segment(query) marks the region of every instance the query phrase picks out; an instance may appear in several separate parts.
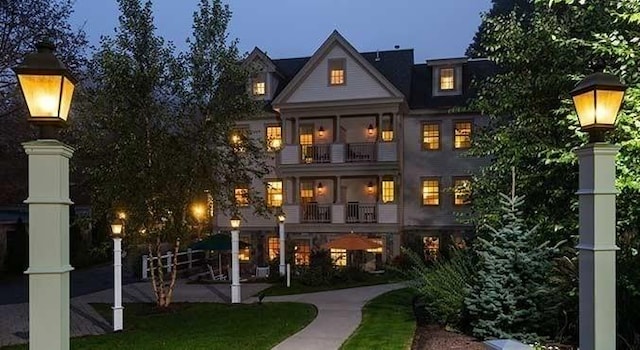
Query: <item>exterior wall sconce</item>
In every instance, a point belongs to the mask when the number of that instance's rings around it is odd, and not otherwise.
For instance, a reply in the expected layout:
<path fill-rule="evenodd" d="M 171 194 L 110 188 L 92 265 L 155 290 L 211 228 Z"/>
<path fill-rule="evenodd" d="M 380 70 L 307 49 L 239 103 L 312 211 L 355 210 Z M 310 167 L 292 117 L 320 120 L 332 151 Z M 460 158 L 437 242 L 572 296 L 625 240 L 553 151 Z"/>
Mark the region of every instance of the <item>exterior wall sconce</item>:
<path fill-rule="evenodd" d="M 367 132 L 369 136 L 373 136 L 375 128 L 374 130 L 374 128 L 372 124 L 369 124 L 367 131 Z"/>
<path fill-rule="evenodd" d="M 374 185 L 372 181 L 369 181 L 367 185 L 367 193 L 369 194 L 373 194 L 374 192 Z"/>
<path fill-rule="evenodd" d="M 324 138 L 325 132 L 325 128 L 324 130 L 323 126 L 320 126 L 318 130 L 318 136 L 322 138 L 323 136 Z"/>
<path fill-rule="evenodd" d="M 317 186 L 317 190 L 318 194 L 323 194 L 324 192 L 324 187 L 322 183 L 320 181 Z"/>

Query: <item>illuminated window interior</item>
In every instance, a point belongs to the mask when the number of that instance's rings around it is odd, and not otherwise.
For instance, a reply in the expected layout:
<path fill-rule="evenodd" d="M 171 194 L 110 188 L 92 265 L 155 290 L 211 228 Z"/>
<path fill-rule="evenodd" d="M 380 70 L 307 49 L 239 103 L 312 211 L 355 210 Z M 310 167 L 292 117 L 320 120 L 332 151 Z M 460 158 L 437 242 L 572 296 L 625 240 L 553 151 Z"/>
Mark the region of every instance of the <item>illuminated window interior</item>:
<path fill-rule="evenodd" d="M 423 129 L 423 149 L 428 150 L 438 150 L 440 147 L 440 123 L 426 123 L 422 125 Z"/>
<path fill-rule="evenodd" d="M 454 68 L 440 68 L 439 73 L 440 71 L 440 83 L 439 81 L 440 90 L 453 90 L 455 89 L 455 85 Z"/>
<path fill-rule="evenodd" d="M 462 179 L 454 179 L 454 205 L 465 205 L 470 203 L 470 197 L 469 199 L 471 188 L 471 180 L 467 178 Z"/>
<path fill-rule="evenodd" d="M 329 79 L 330 85 L 345 85 L 345 59 L 330 59 L 329 62 Z"/>
<path fill-rule="evenodd" d="M 437 258 L 440 248 L 440 240 L 438 236 L 424 236 L 423 239 L 423 247 L 424 251 L 425 259 L 430 260 Z"/>
<path fill-rule="evenodd" d="M 247 238 L 240 237 L 240 241 L 246 243 L 246 247 L 244 248 L 240 248 L 238 257 L 240 261 L 249 261 L 251 257 L 250 240 Z"/>
<path fill-rule="evenodd" d="M 279 257 L 279 252 L 280 246 L 279 241 L 279 237 L 269 237 L 268 240 L 268 248 L 269 260 L 273 260 Z"/>
<path fill-rule="evenodd" d="M 333 249 L 333 247 L 330 251 L 331 260 L 332 260 L 334 265 L 337 266 L 346 266 L 347 264 L 347 253 L 346 249 Z"/>
<path fill-rule="evenodd" d="M 382 199 L 383 203 L 389 203 L 394 201 L 394 181 L 392 180 L 383 180 L 382 183 Z"/>
<path fill-rule="evenodd" d="M 303 160 L 307 162 L 311 162 L 313 158 L 313 147 L 309 147 L 313 145 L 313 126 L 309 126 L 305 125 L 300 127 L 299 142 L 301 146 L 301 155 Z"/>
<path fill-rule="evenodd" d="M 267 184 L 267 205 L 273 207 L 278 207 L 282 206 L 283 200 L 283 185 L 282 181 L 268 181 Z"/>
<path fill-rule="evenodd" d="M 266 83 L 263 81 L 254 81 L 253 84 L 252 91 L 254 96 L 261 96 L 265 95 L 266 91 Z"/>
<path fill-rule="evenodd" d="M 248 188 L 235 188 L 234 192 L 235 196 L 236 204 L 241 207 L 246 206 L 248 206 L 249 202 L 248 195 Z"/>
<path fill-rule="evenodd" d="M 308 265 L 309 263 L 311 249 L 309 240 L 296 240 L 292 243 L 294 243 L 294 253 L 295 265 Z"/>
<path fill-rule="evenodd" d="M 394 135 L 394 133 L 392 125 L 392 121 L 390 116 L 383 116 L 382 121 L 382 126 L 381 139 L 386 142 L 393 141 Z"/>
<path fill-rule="evenodd" d="M 267 126 L 266 131 L 266 135 L 267 147 L 269 151 L 275 151 L 280 149 L 282 145 L 282 130 L 281 126 Z"/>
<path fill-rule="evenodd" d="M 312 182 L 304 181 L 306 182 L 301 182 L 300 187 L 300 194 L 301 202 L 303 203 L 307 203 L 313 201 L 314 197 L 314 195 L 313 182 Z"/>
<path fill-rule="evenodd" d="M 471 147 L 471 143 L 472 123 L 469 121 L 462 122 L 455 122 L 454 141 L 454 147 L 457 149 L 462 149 Z"/>
<path fill-rule="evenodd" d="M 435 206 L 439 205 L 440 184 L 438 179 L 426 179 L 428 180 L 423 180 L 422 185 L 422 201 L 423 205 Z"/>

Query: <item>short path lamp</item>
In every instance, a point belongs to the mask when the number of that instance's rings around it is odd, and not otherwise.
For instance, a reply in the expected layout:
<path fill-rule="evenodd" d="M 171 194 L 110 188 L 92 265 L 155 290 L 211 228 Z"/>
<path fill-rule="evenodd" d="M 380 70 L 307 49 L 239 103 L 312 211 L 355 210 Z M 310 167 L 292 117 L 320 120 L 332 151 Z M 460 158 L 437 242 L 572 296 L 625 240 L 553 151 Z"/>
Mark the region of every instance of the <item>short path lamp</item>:
<path fill-rule="evenodd" d="M 241 291 L 239 267 L 239 231 L 241 220 L 236 214 L 230 219 L 231 231 L 232 255 L 232 274 L 231 297 L 231 303 L 241 303 Z"/>
<path fill-rule="evenodd" d="M 122 219 L 118 219 L 111 224 L 112 236 L 114 247 L 114 296 L 113 317 L 113 328 L 114 332 L 121 331 L 123 328 L 123 316 L 122 295 L 122 267 L 121 244 L 122 239 L 124 236 L 124 225 Z"/>
<path fill-rule="evenodd" d="M 579 162 L 579 231 L 580 241 L 577 247 L 579 251 L 579 346 L 581 350 L 607 350 L 616 348 L 616 264 L 615 200 L 615 158 L 619 147 L 604 142 L 605 131 L 613 129 L 626 87 L 613 75 L 599 72 L 591 75 L 582 80 L 571 93 L 582 129 L 589 133 L 589 143 L 576 151 Z"/>
<path fill-rule="evenodd" d="M 285 231 L 284 225 L 285 223 L 286 217 L 281 208 L 277 216 L 278 217 L 279 229 L 279 272 L 280 276 L 284 276 L 286 271 L 285 270 Z"/>
<path fill-rule="evenodd" d="M 69 207 L 72 203 L 69 197 L 69 162 L 74 150 L 56 139 L 57 129 L 65 124 L 68 116 L 76 80 L 71 75 L 64 65 L 54 55 L 55 46 L 47 41 L 36 45 L 37 52 L 26 55 L 23 62 L 13 69 L 17 76 L 29 113 L 29 121 L 40 128 L 39 140 L 22 143 L 28 156 L 29 170 L 29 196 L 25 203 L 29 204 L 30 225 L 29 230 L 29 267 L 25 273 L 29 275 L 29 339 L 30 349 L 69 349 L 70 316 L 69 307 L 70 300 L 69 282 L 71 267 L 69 261 Z"/>

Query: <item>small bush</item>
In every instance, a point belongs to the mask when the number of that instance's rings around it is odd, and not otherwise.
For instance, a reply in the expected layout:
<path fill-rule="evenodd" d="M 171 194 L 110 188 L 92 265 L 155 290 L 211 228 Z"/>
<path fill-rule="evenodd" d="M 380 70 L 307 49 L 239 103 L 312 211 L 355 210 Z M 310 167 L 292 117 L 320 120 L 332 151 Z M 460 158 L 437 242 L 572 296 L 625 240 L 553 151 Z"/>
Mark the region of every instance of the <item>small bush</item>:
<path fill-rule="evenodd" d="M 408 249 L 403 249 L 403 253 L 412 263 L 412 267 L 403 273 L 410 280 L 410 286 L 417 290 L 424 303 L 430 321 L 455 327 L 460 327 L 463 319 L 464 301 L 468 294 L 475 271 L 471 256 L 468 251 L 454 248 L 449 259 L 438 259 L 427 266 L 419 255 Z"/>

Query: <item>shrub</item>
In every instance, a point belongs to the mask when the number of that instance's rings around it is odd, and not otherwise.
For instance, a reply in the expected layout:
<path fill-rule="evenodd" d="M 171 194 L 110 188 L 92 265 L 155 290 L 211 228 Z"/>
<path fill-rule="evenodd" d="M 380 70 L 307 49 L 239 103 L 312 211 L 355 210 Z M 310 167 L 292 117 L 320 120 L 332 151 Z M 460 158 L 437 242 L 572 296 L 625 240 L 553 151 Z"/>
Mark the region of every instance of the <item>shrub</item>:
<path fill-rule="evenodd" d="M 475 273 L 471 256 L 467 250 L 453 248 L 449 259 L 438 259 L 427 266 L 421 256 L 410 250 L 403 247 L 403 254 L 411 261 L 412 266 L 403 273 L 409 280 L 410 286 L 417 290 L 422 299 L 430 321 L 455 327 L 461 326 L 463 315 L 464 301 L 468 294 L 472 279 Z"/>

